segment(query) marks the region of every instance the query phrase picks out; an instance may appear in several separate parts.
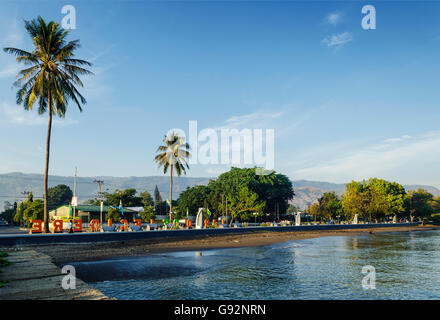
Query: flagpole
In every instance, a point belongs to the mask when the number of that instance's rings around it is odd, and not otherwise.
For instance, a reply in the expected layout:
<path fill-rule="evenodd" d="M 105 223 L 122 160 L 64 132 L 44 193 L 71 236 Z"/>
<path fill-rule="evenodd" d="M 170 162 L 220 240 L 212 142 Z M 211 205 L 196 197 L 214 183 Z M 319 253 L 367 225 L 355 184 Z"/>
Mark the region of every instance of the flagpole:
<path fill-rule="evenodd" d="M 101 199 L 100 206 L 100 225 L 102 229 L 102 220 L 103 206 L 103 202 Z"/>
<path fill-rule="evenodd" d="M 76 189 L 77 183 L 76 185 L 77 173 L 77 167 L 75 167 L 74 182 L 74 198 L 76 198 Z M 75 219 L 76 209 L 76 203 L 74 203 L 73 208 L 73 219 Z"/>

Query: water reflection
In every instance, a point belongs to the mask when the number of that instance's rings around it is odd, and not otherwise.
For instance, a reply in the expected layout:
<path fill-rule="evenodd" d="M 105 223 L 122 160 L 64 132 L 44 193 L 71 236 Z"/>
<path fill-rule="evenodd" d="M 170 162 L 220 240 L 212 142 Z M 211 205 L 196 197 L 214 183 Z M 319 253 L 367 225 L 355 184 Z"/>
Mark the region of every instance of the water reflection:
<path fill-rule="evenodd" d="M 87 281 L 95 281 L 94 285 L 109 296 L 121 299 L 440 299 L 440 231 L 425 231 L 423 232 L 405 232 L 344 237 L 331 237 L 294 241 L 262 247 L 213 250 L 203 251 L 201 255 L 196 252 L 184 252 L 155 255 L 146 257 L 81 263 L 75 264 L 78 276 Z M 361 282 L 364 275 L 361 271 L 364 265 L 373 265 L 376 269 L 376 290 L 363 290 Z"/>

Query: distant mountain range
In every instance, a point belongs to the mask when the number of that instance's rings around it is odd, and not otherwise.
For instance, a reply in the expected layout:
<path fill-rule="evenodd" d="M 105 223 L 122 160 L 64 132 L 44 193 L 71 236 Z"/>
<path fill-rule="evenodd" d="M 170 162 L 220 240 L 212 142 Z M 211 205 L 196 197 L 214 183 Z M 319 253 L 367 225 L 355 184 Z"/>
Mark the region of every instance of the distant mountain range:
<path fill-rule="evenodd" d="M 12 203 L 24 199 L 23 191 L 29 191 L 33 192 L 35 198 L 41 198 L 43 193 L 43 175 L 39 174 L 26 174 L 19 172 L 0 174 L 0 209 L 2 209 L 4 200 Z M 149 191 L 152 195 L 156 184 L 164 199 L 169 196 L 169 177 L 165 176 L 129 177 L 109 177 L 98 177 L 104 181 L 103 191 L 112 192 L 116 189 L 134 188 L 139 191 Z M 296 195 L 292 203 L 303 209 L 314 202 L 326 191 L 334 191 L 341 196 L 345 189 L 345 184 L 340 184 L 325 182 L 302 180 L 292 181 Z M 77 194 L 80 202 L 96 197 L 98 193 L 98 186 L 94 181 L 95 177 L 77 177 Z M 180 193 L 188 187 L 196 185 L 206 185 L 211 178 L 173 177 L 173 198 L 176 199 Z M 73 177 L 59 176 L 49 176 L 49 187 L 60 184 L 64 184 L 69 186 L 73 190 L 74 181 Z M 405 190 L 415 190 L 419 188 L 425 189 L 436 196 L 440 196 L 440 190 L 432 186 L 416 185 L 405 185 Z"/>

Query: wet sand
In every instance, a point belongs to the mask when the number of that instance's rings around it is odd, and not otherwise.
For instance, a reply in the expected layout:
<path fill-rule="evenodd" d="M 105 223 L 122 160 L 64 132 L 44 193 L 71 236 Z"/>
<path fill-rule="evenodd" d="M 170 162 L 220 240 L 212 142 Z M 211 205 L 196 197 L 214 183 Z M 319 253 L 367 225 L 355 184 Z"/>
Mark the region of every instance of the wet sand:
<path fill-rule="evenodd" d="M 434 226 L 414 226 L 410 227 L 394 227 L 363 229 L 323 231 L 267 232 L 267 231 L 243 234 L 229 235 L 204 236 L 180 238 L 159 238 L 152 240 L 135 240 L 112 242 L 46 245 L 30 246 L 35 250 L 50 256 L 56 264 L 62 264 L 70 262 L 91 261 L 133 256 L 144 256 L 157 253 L 184 251 L 199 251 L 212 249 L 262 246 L 294 240 L 308 239 L 320 237 L 337 236 L 348 236 L 364 234 L 369 234 L 373 237 L 376 233 L 389 232 L 413 232 L 440 229 L 440 227 Z"/>

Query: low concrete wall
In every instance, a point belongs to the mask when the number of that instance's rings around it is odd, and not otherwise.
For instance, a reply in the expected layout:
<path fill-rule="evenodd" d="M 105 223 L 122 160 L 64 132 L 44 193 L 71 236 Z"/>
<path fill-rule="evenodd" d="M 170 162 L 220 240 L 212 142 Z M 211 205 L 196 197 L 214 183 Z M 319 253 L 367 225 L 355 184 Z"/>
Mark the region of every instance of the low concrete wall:
<path fill-rule="evenodd" d="M 273 227 L 259 227 L 212 229 L 169 230 L 146 231 L 134 232 L 112 232 L 102 233 L 98 232 L 94 233 L 54 234 L 14 235 L 0 235 L 0 246 L 30 245 L 37 244 L 51 244 L 74 243 L 97 242 L 120 241 L 142 239 L 175 238 L 184 237 L 193 237 L 195 238 L 206 235 L 221 235 L 247 233 L 267 231 L 278 232 L 312 231 L 319 230 L 334 230 L 363 229 L 383 227 L 404 227 L 415 226 L 419 223 L 398 223 L 394 224 L 369 224 L 347 225 L 316 225 Z"/>

